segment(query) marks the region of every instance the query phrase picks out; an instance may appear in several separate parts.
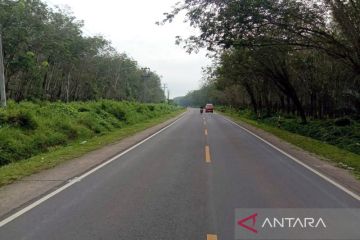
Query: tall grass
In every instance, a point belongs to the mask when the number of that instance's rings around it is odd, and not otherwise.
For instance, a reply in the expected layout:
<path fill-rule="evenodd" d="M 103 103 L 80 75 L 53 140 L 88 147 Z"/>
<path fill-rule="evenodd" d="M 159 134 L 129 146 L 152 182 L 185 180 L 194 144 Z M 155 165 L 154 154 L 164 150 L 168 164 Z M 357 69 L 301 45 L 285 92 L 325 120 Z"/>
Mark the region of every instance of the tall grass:
<path fill-rule="evenodd" d="M 0 109 L 0 166 L 26 159 L 41 153 L 45 153 L 72 143 L 85 141 L 94 137 L 106 134 L 114 130 L 139 123 L 146 120 L 159 117 L 175 111 L 176 107 L 164 104 L 143 104 L 131 102 L 120 102 L 108 100 L 100 100 L 102 101 L 62 103 L 60 102 L 55 103 L 45 102 L 25 102 L 17 103 L 10 101 L 7 109 Z"/>

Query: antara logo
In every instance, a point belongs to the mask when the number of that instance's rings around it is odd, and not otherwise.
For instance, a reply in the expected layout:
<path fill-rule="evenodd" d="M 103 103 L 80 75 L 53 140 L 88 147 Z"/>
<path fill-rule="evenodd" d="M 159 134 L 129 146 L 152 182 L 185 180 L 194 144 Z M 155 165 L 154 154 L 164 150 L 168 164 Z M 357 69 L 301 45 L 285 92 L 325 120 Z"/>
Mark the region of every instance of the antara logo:
<path fill-rule="evenodd" d="M 258 233 L 258 232 L 254 227 L 256 224 L 256 219 L 258 215 L 256 212 L 255 214 L 254 214 L 239 221 L 238 222 L 239 225 L 244 228 L 254 233 Z M 252 220 L 252 226 L 249 226 L 244 223 L 250 220 Z"/>
<path fill-rule="evenodd" d="M 303 229 L 310 228 L 327 228 L 325 222 L 322 218 L 304 217 L 306 218 L 292 217 L 274 218 L 266 217 L 261 225 L 261 229 L 272 228 L 282 228 L 280 229 L 289 228 L 299 228 Z M 238 225 L 247 230 L 253 233 L 258 233 L 258 230 L 256 229 L 256 225 L 258 213 L 256 213 L 238 221 Z"/>

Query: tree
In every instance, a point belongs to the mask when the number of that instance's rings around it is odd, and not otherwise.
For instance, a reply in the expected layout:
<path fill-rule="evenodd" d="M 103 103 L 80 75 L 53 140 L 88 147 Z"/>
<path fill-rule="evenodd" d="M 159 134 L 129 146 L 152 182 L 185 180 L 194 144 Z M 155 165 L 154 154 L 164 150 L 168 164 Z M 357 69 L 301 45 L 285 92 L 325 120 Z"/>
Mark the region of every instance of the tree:
<path fill-rule="evenodd" d="M 185 45 L 186 49 L 190 52 L 205 48 L 215 53 L 214 58 L 217 63 L 214 69 L 216 78 L 210 77 L 210 81 L 222 92 L 217 95 L 219 102 L 230 105 L 246 106 L 250 104 L 254 112 L 260 116 L 264 110 L 269 114 L 276 112 L 297 113 L 305 124 L 307 116 L 318 118 L 348 114 L 359 114 L 360 67 L 359 63 L 360 59 L 360 26 L 359 22 L 360 13 L 358 1 L 327 0 L 319 1 L 306 0 L 302 1 L 292 0 L 229 0 L 225 1 L 209 0 L 184 0 L 173 8 L 170 13 L 165 13 L 165 18 L 162 23 L 171 22 L 181 11 L 186 12 L 186 18 L 190 25 L 199 29 L 199 34 L 191 36 L 186 39 L 177 36 L 177 43 Z M 199 92 L 206 92 L 204 88 Z"/>
<path fill-rule="evenodd" d="M 166 13 L 163 23 L 170 22 L 182 11 L 186 11 L 187 19 L 190 25 L 199 29 L 201 34 L 184 39 L 178 36 L 178 43 L 184 42 L 189 52 L 205 46 L 210 51 L 225 49 L 232 47 L 277 46 L 294 46 L 322 51 L 336 59 L 340 59 L 354 71 L 358 74 L 360 68 L 359 61 L 360 52 L 359 43 L 359 5 L 357 1 L 324 0 L 324 2 L 307 0 L 303 1 L 289 0 L 230 0 L 226 1 L 208 0 L 187 0 L 173 8 L 172 12 Z M 330 14 L 334 15 L 333 19 Z"/>
<path fill-rule="evenodd" d="M 82 30 L 83 22 L 78 20 L 67 10 L 59 8 L 52 9 L 40 0 L 0 0 L 0 22 L 3 26 L 2 31 L 4 46 L 4 57 L 7 95 L 16 101 L 38 99 L 57 101 L 91 100 L 104 98 L 120 100 L 140 100 L 143 95 L 141 91 L 142 82 L 141 68 L 135 61 L 125 54 L 118 53 L 111 45 L 109 41 L 100 36 L 84 36 Z M 159 102 L 164 100 L 165 96 L 159 83 L 160 77 L 153 73 L 149 83 L 149 88 L 145 89 L 148 102 Z"/>

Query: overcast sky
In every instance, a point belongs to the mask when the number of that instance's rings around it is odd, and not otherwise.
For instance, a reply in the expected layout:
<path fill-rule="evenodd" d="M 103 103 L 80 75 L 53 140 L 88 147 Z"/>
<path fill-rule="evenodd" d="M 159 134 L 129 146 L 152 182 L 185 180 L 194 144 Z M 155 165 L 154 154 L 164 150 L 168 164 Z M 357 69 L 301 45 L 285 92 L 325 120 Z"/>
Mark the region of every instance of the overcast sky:
<path fill-rule="evenodd" d="M 201 68 L 211 63 L 205 56 L 205 51 L 195 54 L 188 55 L 182 47 L 175 45 L 175 36 L 179 35 L 186 36 L 195 31 L 180 19 L 170 24 L 163 26 L 156 26 L 155 22 L 163 19 L 163 13 L 170 11 L 171 7 L 180 0 L 103 0 L 99 1 L 81 0 L 46 0 L 50 6 L 58 5 L 61 6 L 69 6 L 74 14 L 78 19 L 84 20 L 85 26 L 83 33 L 93 35 L 100 34 L 112 42 L 113 46 L 120 52 L 125 52 L 143 67 L 148 67 L 162 76 L 162 82 L 167 83 L 172 97 L 185 95 L 188 91 L 198 89 L 201 82 Z"/>

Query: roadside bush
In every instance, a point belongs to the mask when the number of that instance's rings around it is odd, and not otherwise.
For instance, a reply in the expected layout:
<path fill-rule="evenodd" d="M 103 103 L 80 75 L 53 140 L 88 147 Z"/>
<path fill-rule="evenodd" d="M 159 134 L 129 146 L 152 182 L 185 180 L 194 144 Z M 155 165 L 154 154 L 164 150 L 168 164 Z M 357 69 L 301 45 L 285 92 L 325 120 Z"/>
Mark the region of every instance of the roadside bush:
<path fill-rule="evenodd" d="M 17 103 L 9 101 L 7 109 L 0 109 L 0 166 L 32 157 L 32 156 L 49 151 L 55 147 L 65 146 L 75 142 L 80 142 L 98 135 L 102 135 L 123 127 L 145 121 L 149 119 L 167 114 L 178 109 L 174 106 L 163 104 L 144 104 L 132 102 L 120 102 L 108 100 L 99 101 L 63 103 L 59 102 L 52 103 L 48 102 L 25 102 Z"/>
<path fill-rule="evenodd" d="M 126 113 L 123 108 L 125 106 L 123 106 L 119 104 L 112 103 L 108 103 L 102 102 L 101 105 L 101 109 L 102 109 L 107 112 L 111 114 L 116 117 L 119 121 L 126 121 Z"/>
<path fill-rule="evenodd" d="M 336 119 L 334 123 L 335 123 L 336 126 L 347 126 L 351 125 L 351 120 L 348 118 L 339 118 L 341 119 Z"/>
<path fill-rule="evenodd" d="M 0 112 L 0 128 L 1 126 L 1 125 L 5 124 L 6 120 L 6 116 L 4 112 Z"/>
<path fill-rule="evenodd" d="M 360 155 L 360 123 L 350 121 L 349 126 L 347 119 L 339 125 L 338 124 L 337 120 L 319 120 L 309 121 L 309 123 L 305 125 L 300 123 L 297 119 L 291 118 L 293 119 L 285 119 L 281 126 L 282 129 L 305 136 L 313 138 L 327 143 Z M 273 126 L 277 126 L 275 120 L 268 121 L 264 120 L 264 122 Z"/>
<path fill-rule="evenodd" d="M 11 112 L 8 116 L 6 122 L 7 120 L 7 123 L 16 127 L 24 128 L 25 129 L 32 130 L 36 129 L 38 125 L 32 114 L 30 112 L 26 112 L 22 110 L 18 112 Z"/>

